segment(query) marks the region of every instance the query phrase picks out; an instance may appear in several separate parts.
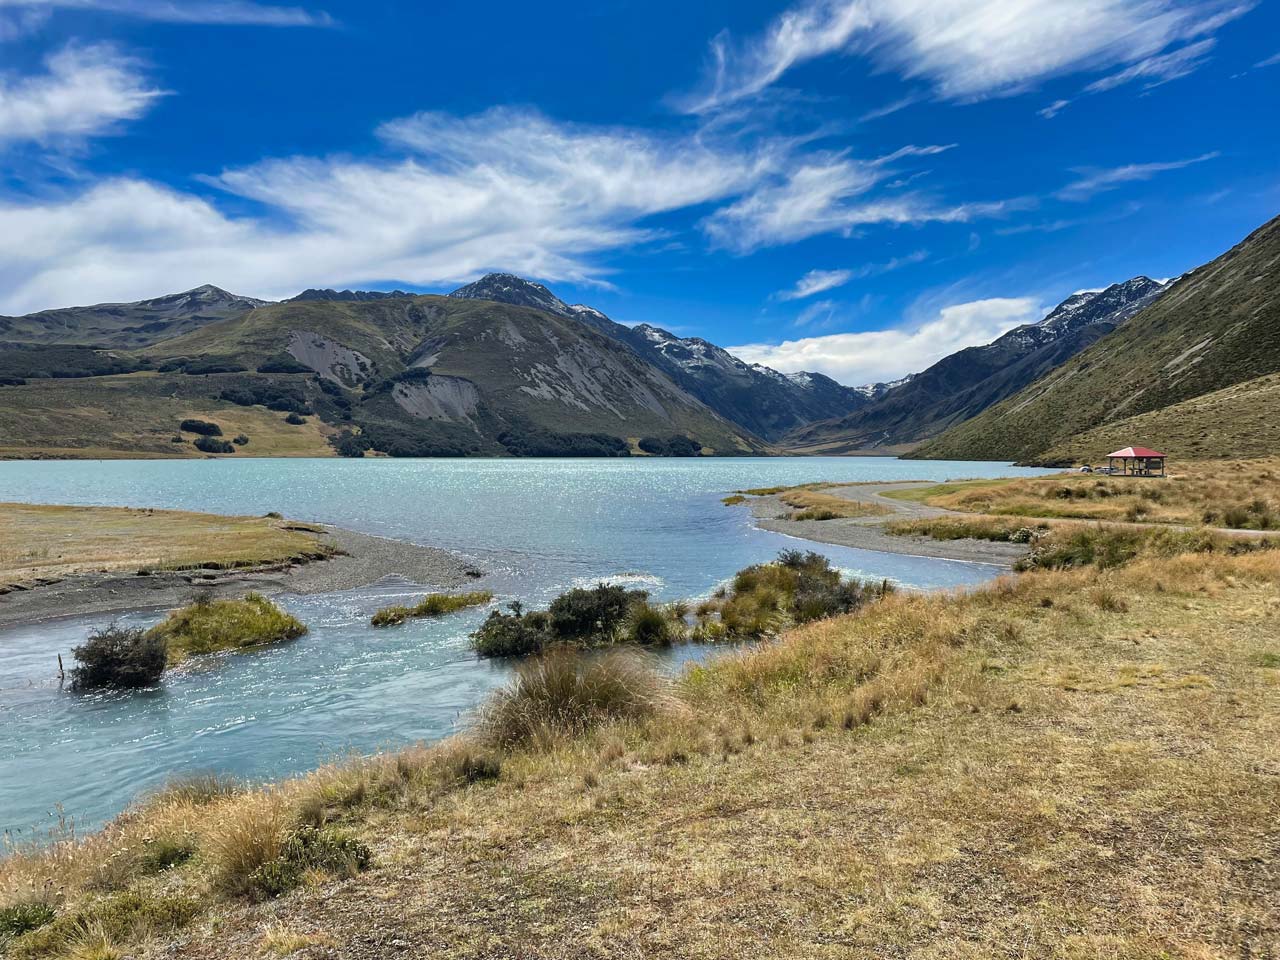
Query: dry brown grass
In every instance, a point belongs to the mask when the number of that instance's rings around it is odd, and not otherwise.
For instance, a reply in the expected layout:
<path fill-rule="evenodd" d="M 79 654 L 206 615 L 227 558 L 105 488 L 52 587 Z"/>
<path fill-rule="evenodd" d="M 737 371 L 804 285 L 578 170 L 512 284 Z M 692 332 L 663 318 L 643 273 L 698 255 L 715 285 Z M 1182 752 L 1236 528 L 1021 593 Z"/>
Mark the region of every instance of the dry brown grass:
<path fill-rule="evenodd" d="M 732 506 L 742 503 L 747 496 L 755 497 L 776 495 L 781 502 L 795 510 L 790 519 L 801 520 L 811 519 L 822 520 L 884 516 L 893 511 L 882 505 L 849 498 L 830 492 L 845 487 L 858 486 L 857 484 L 811 483 L 789 487 L 770 487 L 741 490 L 723 500 L 726 505 Z"/>
<path fill-rule="evenodd" d="M 326 934 L 326 957 L 394 955 L 399 940 L 422 955 L 586 957 L 1217 957 L 1264 956 L 1279 933 L 1280 666 L 1280 552 L 1242 554 L 1196 553 L 1136 561 L 1100 575 L 1093 569 L 1027 573 L 968 595 L 894 595 L 854 615 L 793 630 L 777 642 L 694 667 L 676 685 L 683 708 L 611 720 L 528 749 L 485 750 L 466 740 L 338 765 L 268 792 L 217 797 L 198 807 L 172 798 L 85 841 L 0 862 L 0 899 L 56 875 L 62 905 L 91 895 L 85 861 L 108 859 L 160 825 L 192 830 L 199 854 L 165 876 L 168 891 L 207 891 L 230 854 L 218 854 L 232 825 L 293 820 L 346 822 L 375 847 L 375 869 L 342 883 L 305 887 L 281 901 L 252 907 L 212 906 L 214 922 L 191 928 L 164 955 L 193 958 L 249 956 L 263 947 L 263 923 Z"/>
<path fill-rule="evenodd" d="M 895 492 L 890 495 L 963 512 L 1005 516 L 1092 519 L 1138 522 L 1153 522 L 1258 528 L 1260 517 L 1272 516 L 1274 524 L 1280 524 L 1280 458 L 1246 461 L 1216 461 L 1170 465 L 1173 472 L 1169 479 L 1071 474 L 1004 481 L 977 481 Z"/>
<path fill-rule="evenodd" d="M 0 513 L 0 583 L 47 577 L 61 577 L 83 572 L 159 570 L 206 566 L 222 568 L 276 564 L 290 559 L 324 555 L 327 549 L 318 542 L 318 531 L 310 532 L 302 525 L 267 517 L 236 517 L 174 511 L 112 507 L 56 506 L 2 503 Z"/>

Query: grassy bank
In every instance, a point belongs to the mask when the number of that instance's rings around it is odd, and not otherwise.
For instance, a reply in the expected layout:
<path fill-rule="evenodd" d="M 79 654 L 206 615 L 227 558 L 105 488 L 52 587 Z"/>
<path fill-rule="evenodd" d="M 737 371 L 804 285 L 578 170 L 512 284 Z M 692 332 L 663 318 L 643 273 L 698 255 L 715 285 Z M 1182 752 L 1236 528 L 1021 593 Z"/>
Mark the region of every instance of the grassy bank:
<path fill-rule="evenodd" d="M 982 480 L 942 484 L 888 492 L 886 496 L 963 512 L 1016 517 L 1086 519 L 1218 526 L 1223 528 L 1268 530 L 1280 528 L 1280 496 L 1276 495 L 1280 478 L 1280 458 L 1245 461 L 1211 461 L 1176 464 L 1173 475 L 1165 479 L 1084 474 L 1065 474 L 1048 477 L 1007 480 Z"/>
<path fill-rule="evenodd" d="M 406 945 L 429 955 L 694 957 L 1261 956 L 1280 926 L 1274 863 L 1280 783 L 1280 550 L 1235 554 L 1239 542 L 1212 537 L 1185 553 L 1139 552 L 1114 566 L 1032 571 L 969 594 L 893 594 L 850 615 L 793 629 L 777 641 L 698 666 L 671 682 L 633 659 L 532 661 L 520 681 L 482 711 L 469 733 L 442 744 L 334 766 L 263 791 L 210 782 L 171 788 L 98 834 L 0 861 L 0 916 L 48 921 L 8 945 L 11 957 L 119 956 L 137 942 L 189 959 L 259 955 L 281 943 L 337 957 L 387 956 Z"/>
<path fill-rule="evenodd" d="M 391 626 L 403 623 L 410 619 L 436 617 L 471 607 L 487 604 L 493 600 L 494 594 L 488 591 L 478 591 L 461 594 L 429 594 L 413 606 L 403 605 L 395 605 L 378 610 L 371 619 L 371 626 Z"/>
<path fill-rule="evenodd" d="M 793 508 L 787 519 L 798 521 L 843 519 L 882 516 L 892 512 L 881 505 L 850 499 L 832 491 L 857 484 L 813 483 L 789 487 L 781 486 L 740 490 L 722 500 L 726 505 L 733 506 L 743 503 L 750 497 L 776 496 L 783 504 Z"/>
<path fill-rule="evenodd" d="M 329 549 L 319 542 L 319 530 L 271 517 L 233 517 L 177 511 L 107 507 L 54 506 L 0 503 L 0 584 L 43 578 L 58 578 L 80 573 L 117 571 L 134 573 L 199 568 L 226 569 L 270 565 L 325 556 Z"/>
<path fill-rule="evenodd" d="M 217 652 L 236 651 L 297 638 L 308 631 L 302 623 L 259 594 L 251 593 L 240 599 L 222 599 L 202 598 L 187 606 L 174 611 L 163 621 L 148 631 L 148 636 L 165 643 L 169 665 L 173 666 L 192 656 Z"/>

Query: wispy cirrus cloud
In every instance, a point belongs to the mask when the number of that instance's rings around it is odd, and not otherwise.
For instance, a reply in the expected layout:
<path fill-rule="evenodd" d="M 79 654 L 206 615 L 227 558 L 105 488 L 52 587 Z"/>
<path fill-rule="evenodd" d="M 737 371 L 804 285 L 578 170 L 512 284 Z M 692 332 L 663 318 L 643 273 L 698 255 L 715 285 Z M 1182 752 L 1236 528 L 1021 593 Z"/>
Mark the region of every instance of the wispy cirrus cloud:
<path fill-rule="evenodd" d="M 1256 68 L 1263 68 L 1271 66 L 1280 65 L 1280 52 L 1277 53 L 1258 62 L 1253 66 Z"/>
<path fill-rule="evenodd" d="M 988 343 L 1014 327 L 1037 320 L 1044 313 L 1037 301 L 1030 297 L 984 299 L 944 306 L 922 322 L 884 330 L 834 334 L 788 340 L 775 344 L 755 343 L 726 348 L 747 363 L 760 363 L 785 373 L 807 370 L 823 373 L 849 385 L 889 381 L 920 370 L 965 347 Z"/>
<path fill-rule="evenodd" d="M 1125 183 L 1148 180 L 1161 173 L 1181 169 L 1217 158 L 1221 153 L 1215 151 L 1179 161 L 1131 164 L 1105 169 L 1080 168 L 1075 171 L 1080 177 L 1055 193 L 1058 199 L 1069 201 L 1085 201 L 1102 192 L 1114 189 Z"/>
<path fill-rule="evenodd" d="M 164 92 L 147 80 L 138 62 L 108 44 L 83 45 L 71 44 L 45 58 L 45 72 L 24 76 L 0 76 L 0 143 L 32 142 L 46 146 L 71 143 L 113 132 L 121 122 L 141 117 Z"/>
<path fill-rule="evenodd" d="M 1246 13 L 1256 3 L 1223 0 L 1033 0 L 805 0 L 776 17 L 760 35 L 739 41 L 724 31 L 712 41 L 707 72 L 701 88 L 677 101 L 689 113 L 707 113 L 764 91 L 797 65 L 830 55 L 865 55 L 876 69 L 928 84 L 937 99 L 967 101 L 1020 93 L 1051 77 L 1132 65 L 1162 54 L 1172 46 L 1212 34 L 1227 22 Z"/>
<path fill-rule="evenodd" d="M 657 213 L 726 200 L 750 188 L 780 161 L 768 145 L 750 149 L 706 145 L 695 136 L 671 137 L 631 130 L 561 124 L 528 111 L 494 110 L 470 117 L 424 114 L 389 123 L 379 131 L 393 157 L 376 160 L 297 157 L 232 169 L 204 179 L 206 190 L 198 194 L 135 178 L 112 178 L 60 196 L 0 199 L 0 312 L 20 312 L 68 303 L 125 300 L 209 282 L 275 299 L 309 286 L 354 285 L 386 280 L 417 286 L 450 285 L 496 268 L 552 280 L 586 281 L 603 275 L 592 255 L 662 239 L 642 222 Z M 221 210 L 219 194 L 255 201 L 262 213 L 237 217 Z"/>
<path fill-rule="evenodd" d="M 777 292 L 773 298 L 780 301 L 792 301 L 806 298 L 843 286 L 853 277 L 853 271 L 845 269 L 829 270 L 809 270 L 791 290 Z"/>
<path fill-rule="evenodd" d="M 36 17 L 45 16 L 57 10 L 73 10 L 98 12 L 169 23 L 280 26 L 329 26 L 335 21 L 326 13 L 310 11 L 301 7 L 272 5 L 240 0 L 0 0 L 0 12 L 7 10 Z M 35 25 L 40 21 L 32 19 L 29 24 Z"/>

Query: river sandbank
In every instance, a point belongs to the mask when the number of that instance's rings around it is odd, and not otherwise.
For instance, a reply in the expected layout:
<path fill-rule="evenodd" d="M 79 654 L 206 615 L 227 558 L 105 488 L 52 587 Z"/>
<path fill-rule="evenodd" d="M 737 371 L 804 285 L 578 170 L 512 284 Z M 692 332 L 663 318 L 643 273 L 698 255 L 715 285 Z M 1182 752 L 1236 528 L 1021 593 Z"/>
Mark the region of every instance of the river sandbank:
<path fill-rule="evenodd" d="M 454 588 L 473 582 L 484 574 L 469 559 L 448 551 L 317 524 L 307 524 L 317 530 L 317 542 L 330 556 L 243 569 L 198 568 L 179 571 L 155 571 L 145 575 L 124 571 L 77 573 L 60 578 L 27 583 L 0 596 L 0 628 L 59 617 L 126 612 L 146 608 L 170 607 L 185 603 L 196 590 L 218 597 L 238 596 L 252 590 L 266 595 L 326 593 L 358 588 L 388 577 L 398 577 L 424 586 Z"/>
<path fill-rule="evenodd" d="M 968 539 L 954 540 L 936 540 L 928 537 L 891 535 L 885 525 L 892 521 L 954 516 L 954 512 L 920 503 L 883 496 L 886 492 L 932 486 L 932 482 L 900 481 L 896 482 L 840 485 L 823 488 L 823 492 L 851 500 L 885 508 L 892 512 L 885 515 L 824 520 L 792 520 L 788 518 L 794 511 L 775 494 L 754 498 L 750 501 L 750 508 L 758 526 L 769 531 L 817 542 L 873 551 L 995 565 L 1010 568 L 1030 551 L 1027 545 Z"/>

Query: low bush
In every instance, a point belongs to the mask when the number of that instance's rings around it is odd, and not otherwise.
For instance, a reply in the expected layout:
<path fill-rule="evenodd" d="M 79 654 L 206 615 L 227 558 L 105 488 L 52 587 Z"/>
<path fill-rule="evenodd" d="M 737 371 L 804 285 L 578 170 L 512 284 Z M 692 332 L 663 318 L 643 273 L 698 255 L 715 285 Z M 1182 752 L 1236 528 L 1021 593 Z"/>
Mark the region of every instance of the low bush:
<path fill-rule="evenodd" d="M 238 446 L 245 446 L 250 442 L 250 438 L 244 434 L 240 434 L 233 438 L 232 443 Z"/>
<path fill-rule="evenodd" d="M 549 615 L 542 611 L 524 612 L 521 604 L 517 602 L 509 605 L 510 612 L 495 610 L 472 635 L 472 647 L 480 655 L 486 657 L 513 657 L 530 655 L 541 651 L 553 642 L 550 630 Z"/>
<path fill-rule="evenodd" d="M 258 866 L 247 878 L 247 893 L 262 898 L 276 897 L 301 884 L 308 871 L 317 871 L 342 876 L 352 876 L 368 867 L 372 858 L 371 850 L 362 842 L 332 827 L 319 827 L 304 825 L 294 829 L 284 838 L 279 856 Z"/>
<path fill-rule="evenodd" d="M 16 960 L 30 960 L 41 957 L 95 958 L 118 957 L 116 952 L 80 950 L 94 945 L 141 941 L 150 937 L 171 932 L 188 924 L 200 911 L 200 904 L 190 897 L 126 892 L 91 902 L 81 910 L 66 913 L 13 941 L 9 946 L 7 956 Z"/>
<path fill-rule="evenodd" d="M 0 950 L 9 941 L 53 922 L 56 916 L 54 909 L 47 904 L 40 902 L 24 902 L 0 908 Z"/>
<path fill-rule="evenodd" d="M 683 618 L 678 615 L 678 611 L 655 606 L 644 600 L 639 600 L 631 605 L 621 627 L 620 638 L 622 642 L 644 647 L 662 647 L 669 646 L 684 637 L 684 627 Z"/>
<path fill-rule="evenodd" d="M 372 445 L 367 437 L 355 434 L 345 429 L 337 435 L 330 438 L 330 442 L 340 456 L 351 458 L 362 458 Z"/>
<path fill-rule="evenodd" d="M 463 594 L 429 594 L 414 606 L 397 605 L 385 608 L 376 612 L 370 621 L 373 626 L 387 626 L 399 624 L 413 618 L 442 616 L 463 609 L 488 603 L 493 599 L 493 593 L 486 591 L 477 591 Z"/>
<path fill-rule="evenodd" d="M 619 585 L 602 583 L 593 588 L 574 588 L 557 597 L 548 608 L 550 631 L 558 641 L 582 645 L 598 645 L 612 642 L 634 605 L 647 599 L 646 592 L 629 590 Z"/>
<path fill-rule="evenodd" d="M 225 440 L 207 436 L 199 436 L 194 442 L 195 447 L 203 452 L 213 454 L 225 454 L 234 453 L 236 448 L 233 444 Z"/>
<path fill-rule="evenodd" d="M 302 386 L 295 383 L 278 384 L 271 382 L 258 382 L 222 390 L 219 399 L 242 406 L 261 405 L 278 412 L 292 412 L 308 415 L 313 412 L 306 401 Z"/>
<path fill-rule="evenodd" d="M 296 412 L 290 412 L 284 419 L 287 424 L 294 425 L 304 425 L 307 421 L 305 418 Z"/>
<path fill-rule="evenodd" d="M 165 641 L 139 629 L 113 624 L 91 634 L 84 644 L 74 648 L 73 655 L 78 664 L 72 671 L 72 690 L 86 690 L 105 688 L 139 688 L 153 686 L 158 682 L 167 666 L 167 651 Z"/>
<path fill-rule="evenodd" d="M 146 637 L 160 639 L 166 646 L 170 660 L 177 662 L 189 656 L 228 650 L 236 650 L 293 639 L 305 634 L 308 630 L 302 623 L 259 594 L 251 593 L 241 599 L 201 600 L 171 613 L 165 621 L 149 630 Z"/>
<path fill-rule="evenodd" d="M 222 436 L 222 431 L 219 425 L 211 422 L 193 418 L 189 418 L 181 421 L 180 426 L 180 431 L 211 437 L 217 437 Z"/>
<path fill-rule="evenodd" d="M 267 359 L 257 366 L 257 372 L 265 374 L 275 373 L 290 374 L 309 374 L 313 372 L 311 368 L 301 363 L 288 354 L 278 354 Z"/>
<path fill-rule="evenodd" d="M 669 684 L 643 657 L 632 651 L 610 651 L 604 654 L 557 650 L 521 664 L 511 685 L 497 692 L 480 711 L 479 724 L 482 737 L 497 746 L 546 745 L 612 720 L 641 718 L 653 714 L 670 700 Z"/>
<path fill-rule="evenodd" d="M 852 580 L 846 581 L 824 556 L 816 552 L 783 551 L 772 563 L 754 565 L 739 572 L 724 594 L 702 604 L 697 611 L 698 624 L 694 632 L 696 638 L 710 640 L 726 638 L 751 639 L 775 634 L 790 623 L 805 623 L 853 612 L 868 602 L 892 591 L 888 580 L 876 586 L 867 586 Z"/>
<path fill-rule="evenodd" d="M 645 437 L 640 439 L 637 444 L 640 450 L 653 456 L 674 457 L 697 457 L 702 455 L 702 444 L 683 435 L 675 435 L 666 438 Z"/>

